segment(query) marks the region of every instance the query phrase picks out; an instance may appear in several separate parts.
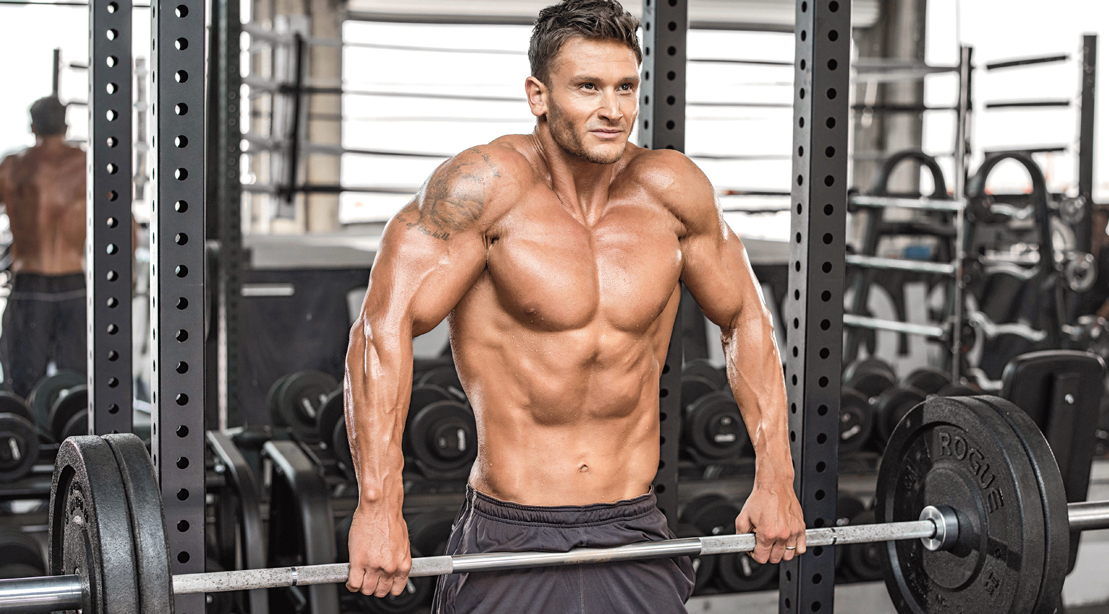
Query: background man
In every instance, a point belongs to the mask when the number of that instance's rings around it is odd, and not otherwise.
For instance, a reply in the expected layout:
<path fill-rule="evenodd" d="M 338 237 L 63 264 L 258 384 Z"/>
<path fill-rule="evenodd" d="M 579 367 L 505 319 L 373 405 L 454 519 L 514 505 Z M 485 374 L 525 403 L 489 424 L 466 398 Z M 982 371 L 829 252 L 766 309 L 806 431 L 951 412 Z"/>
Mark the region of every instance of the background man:
<path fill-rule="evenodd" d="M 410 396 L 413 336 L 424 334 L 449 315 L 453 356 L 478 424 L 478 456 L 447 549 L 448 554 L 500 551 L 563 551 L 576 547 L 606 547 L 673 537 L 649 487 L 659 466 L 659 381 L 684 281 L 710 320 L 721 326 L 730 382 L 758 456 L 753 491 L 735 525 L 739 532 L 758 532 L 757 561 L 778 561 L 804 551 L 803 516 L 793 491 L 784 380 L 770 322 L 742 244 L 724 222 L 709 180 L 687 157 L 673 151 L 649 151 L 627 143 L 637 115 L 640 56 L 638 21 L 613 0 L 566 0 L 539 13 L 529 52 L 533 72 L 524 85 L 537 125 L 532 134 L 507 136 L 460 154 L 438 167 L 416 198 L 387 225 L 361 313 L 351 331 L 345 382 L 347 423 L 361 492 L 349 539 L 352 566 L 347 588 L 379 596 L 403 591 L 411 561 L 402 508 L 402 437 Z M 690 562 L 685 558 L 449 576 L 438 583 L 433 612 L 682 612 L 694 585 Z"/>
<path fill-rule="evenodd" d="M 86 301 L 84 272 L 86 175 L 84 151 L 65 142 L 66 129 L 65 106 L 53 96 L 37 100 L 30 108 L 31 129 L 36 139 L 35 145 L 0 162 L 0 202 L 5 206 L 12 232 L 12 286 L 3 315 L 0 348 L 5 384 L 20 396 L 26 396 L 38 379 L 45 375 L 48 362 L 53 360 L 58 369 L 86 370 Z"/>

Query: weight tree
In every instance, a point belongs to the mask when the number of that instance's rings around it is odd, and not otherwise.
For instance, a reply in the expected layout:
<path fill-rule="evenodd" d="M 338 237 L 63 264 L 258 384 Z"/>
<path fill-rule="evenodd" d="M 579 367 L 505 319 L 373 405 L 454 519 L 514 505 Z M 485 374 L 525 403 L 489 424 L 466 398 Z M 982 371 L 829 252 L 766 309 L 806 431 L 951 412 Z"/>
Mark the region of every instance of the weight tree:
<path fill-rule="evenodd" d="M 152 101 L 155 198 L 151 204 L 151 296 L 153 356 L 152 409 L 152 451 L 163 497 L 174 574 L 203 571 L 204 484 L 203 451 L 205 405 L 217 402 L 204 377 L 215 375 L 212 331 L 205 330 L 205 285 L 217 282 L 219 315 L 211 319 L 228 354 L 220 374 L 229 410 L 238 392 L 238 289 L 242 254 L 238 176 L 238 34 L 241 29 L 236 2 L 223 0 L 214 3 L 211 74 L 204 74 L 205 6 L 201 0 L 180 0 L 152 7 Z M 791 243 L 785 368 L 796 484 L 808 526 L 821 527 L 834 519 L 843 292 L 844 233 L 846 214 L 847 106 L 851 4 L 834 0 L 797 0 L 796 25 Z M 130 153 L 106 143 L 130 143 L 130 122 L 120 120 L 130 109 L 130 0 L 91 0 L 91 156 L 88 219 L 90 428 L 96 433 L 131 430 L 129 302 L 121 299 L 130 277 L 128 212 L 130 187 Z M 644 72 L 640 129 L 646 146 L 684 148 L 686 0 L 644 0 Z M 820 556 L 814 551 L 783 566 L 780 609 L 784 612 L 833 607 L 833 553 L 827 547 Z M 676 448 L 678 439 L 680 339 L 672 341 L 660 391 L 675 392 L 660 399 L 660 411 L 674 419 L 663 420 L 662 464 L 656 483 L 661 505 L 672 520 L 676 515 Z M 207 279 L 205 238 L 220 239 L 219 279 Z M 178 612 L 198 612 L 205 606 L 201 594 L 179 599 Z M 204 134 L 205 84 L 211 80 L 211 133 Z M 205 193 L 205 150 L 212 152 L 213 189 Z M 810 312 L 825 316 L 810 322 Z"/>

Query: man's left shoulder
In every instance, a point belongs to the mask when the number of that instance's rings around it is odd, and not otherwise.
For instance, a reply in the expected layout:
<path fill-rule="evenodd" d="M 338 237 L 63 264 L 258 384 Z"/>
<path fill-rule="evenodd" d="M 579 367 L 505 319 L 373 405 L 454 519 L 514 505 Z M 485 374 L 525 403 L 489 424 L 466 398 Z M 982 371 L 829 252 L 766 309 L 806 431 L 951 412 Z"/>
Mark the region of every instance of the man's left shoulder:
<path fill-rule="evenodd" d="M 651 150 L 641 149 L 629 163 L 627 170 L 636 182 L 649 192 L 659 197 L 660 201 L 670 207 L 689 214 L 689 208 L 715 208 L 715 192 L 709 180 L 700 168 L 683 153 L 673 150 Z"/>

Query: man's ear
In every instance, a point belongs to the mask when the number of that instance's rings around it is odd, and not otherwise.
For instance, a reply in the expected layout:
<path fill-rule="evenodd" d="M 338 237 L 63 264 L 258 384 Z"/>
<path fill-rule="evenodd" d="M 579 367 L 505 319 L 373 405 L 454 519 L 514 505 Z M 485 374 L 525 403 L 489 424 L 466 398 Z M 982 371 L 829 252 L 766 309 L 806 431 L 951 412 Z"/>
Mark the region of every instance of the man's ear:
<path fill-rule="evenodd" d="M 529 106 L 533 116 L 540 117 L 544 116 L 548 113 L 548 108 L 549 91 L 546 85 L 533 76 L 529 76 L 525 82 L 525 89 Z"/>

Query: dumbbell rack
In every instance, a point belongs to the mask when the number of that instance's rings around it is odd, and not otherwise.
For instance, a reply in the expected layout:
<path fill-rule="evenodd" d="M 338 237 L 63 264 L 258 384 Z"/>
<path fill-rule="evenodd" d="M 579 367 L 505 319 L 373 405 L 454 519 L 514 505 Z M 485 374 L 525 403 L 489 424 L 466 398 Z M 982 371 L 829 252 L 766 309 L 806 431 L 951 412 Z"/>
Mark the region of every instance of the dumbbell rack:
<path fill-rule="evenodd" d="M 859 343 L 857 329 L 882 330 L 921 336 L 943 342 L 950 348 L 944 363 L 954 382 L 959 382 L 962 358 L 962 305 L 965 283 L 963 279 L 966 227 L 964 191 L 966 178 L 967 131 L 970 115 L 970 87 L 972 48 L 963 46 L 961 50 L 959 68 L 959 96 L 956 122 L 954 199 L 946 200 L 942 172 L 931 157 L 921 152 L 903 152 L 892 157 L 877 176 L 872 195 L 854 195 L 849 198 L 849 207 L 854 211 L 863 211 L 865 216 L 862 253 L 845 255 L 845 264 L 855 267 L 853 300 L 843 318 L 843 323 L 848 332 L 844 350 L 844 362 L 856 360 Z M 866 316 L 866 303 L 873 270 L 890 270 L 915 272 L 949 279 L 944 322 L 937 326 L 885 320 Z M 882 234 L 884 213 L 888 207 L 955 215 L 953 233 L 941 233 L 932 228 L 927 234 L 949 239 L 951 262 L 921 262 L 877 257 L 876 252 Z M 895 165 L 905 158 L 913 158 L 930 166 L 935 180 L 935 192 L 931 198 L 901 198 L 888 196 L 886 183 Z M 925 225 L 902 224 L 895 228 L 898 234 L 920 233 Z"/>

